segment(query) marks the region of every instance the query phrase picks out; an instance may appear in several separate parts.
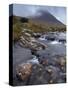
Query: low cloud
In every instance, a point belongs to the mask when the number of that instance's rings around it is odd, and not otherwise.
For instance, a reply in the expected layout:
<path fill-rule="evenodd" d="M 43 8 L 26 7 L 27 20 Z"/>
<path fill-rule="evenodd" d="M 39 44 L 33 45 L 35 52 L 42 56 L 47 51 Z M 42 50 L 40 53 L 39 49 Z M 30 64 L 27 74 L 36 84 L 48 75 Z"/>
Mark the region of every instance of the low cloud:
<path fill-rule="evenodd" d="M 41 12 L 39 11 L 44 11 L 44 12 L 48 11 L 49 12 L 59 20 L 64 23 L 66 23 L 66 8 L 64 7 L 48 6 L 44 6 L 30 5 L 16 4 L 14 4 L 13 7 L 13 14 L 18 16 L 22 16 L 26 17 L 31 16 L 36 16 L 41 15 Z"/>

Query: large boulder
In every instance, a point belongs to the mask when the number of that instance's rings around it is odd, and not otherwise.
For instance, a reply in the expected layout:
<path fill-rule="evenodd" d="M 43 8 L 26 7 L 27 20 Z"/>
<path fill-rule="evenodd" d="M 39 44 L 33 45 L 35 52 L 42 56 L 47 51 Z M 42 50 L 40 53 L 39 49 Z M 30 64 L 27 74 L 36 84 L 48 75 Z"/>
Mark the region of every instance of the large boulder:
<path fill-rule="evenodd" d="M 16 72 L 16 74 L 19 79 L 21 80 L 25 80 L 29 78 L 31 74 L 32 70 L 32 64 L 28 63 L 22 63 L 24 64 L 20 64 L 16 69 L 17 74 Z"/>

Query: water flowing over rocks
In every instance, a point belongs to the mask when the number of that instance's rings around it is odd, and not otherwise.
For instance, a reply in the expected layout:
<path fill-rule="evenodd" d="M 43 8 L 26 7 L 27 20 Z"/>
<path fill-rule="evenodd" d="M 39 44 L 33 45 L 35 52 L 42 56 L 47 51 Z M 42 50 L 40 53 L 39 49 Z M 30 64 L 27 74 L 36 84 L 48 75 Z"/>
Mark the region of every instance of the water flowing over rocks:
<path fill-rule="evenodd" d="M 66 73 L 65 69 L 66 71 L 65 63 L 66 59 L 65 61 L 64 57 L 59 58 L 58 59 L 56 58 L 55 57 L 53 61 L 51 61 L 52 62 L 53 62 L 55 63 L 50 63 L 50 62 L 50 60 L 45 59 L 44 61 L 43 59 L 41 63 L 29 63 L 21 64 L 19 67 L 19 69 L 17 69 L 17 75 L 20 81 L 21 78 L 22 82 L 25 82 L 26 81 L 27 85 L 32 85 L 43 84 L 47 84 L 51 83 L 49 84 L 56 83 L 60 83 L 64 82 L 62 83 L 66 82 L 66 75 L 65 71 Z M 27 83 L 26 79 L 27 80 L 29 81 Z"/>
<path fill-rule="evenodd" d="M 13 61 L 14 65 L 14 85 L 32 85 L 47 84 L 61 83 L 65 83 L 66 81 L 66 49 L 65 51 L 66 46 L 64 45 L 65 41 L 63 44 L 60 40 L 61 44 L 57 44 L 59 43 L 59 39 L 58 39 L 57 35 L 61 37 L 61 36 L 65 34 L 59 35 L 58 33 L 51 33 L 47 35 L 52 35 L 54 34 L 54 38 L 53 36 L 50 38 L 50 36 L 47 37 L 49 38 L 47 41 L 46 39 L 46 35 L 44 35 L 45 37 L 44 39 L 39 39 L 42 37 L 38 38 L 33 37 L 28 33 L 23 33 L 25 34 L 21 36 L 19 41 L 17 45 L 16 43 L 16 46 L 14 50 L 14 57 L 13 55 L 14 60 L 15 60 L 17 61 Z M 64 38 L 62 39 L 65 39 L 65 35 Z"/>

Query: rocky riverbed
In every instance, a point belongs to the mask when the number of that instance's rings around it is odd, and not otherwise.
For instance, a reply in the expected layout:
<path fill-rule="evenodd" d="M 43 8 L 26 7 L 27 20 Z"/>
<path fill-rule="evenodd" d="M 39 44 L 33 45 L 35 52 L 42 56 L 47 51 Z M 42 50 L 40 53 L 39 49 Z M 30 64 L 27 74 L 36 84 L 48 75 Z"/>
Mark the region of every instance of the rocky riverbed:
<path fill-rule="evenodd" d="M 15 43 L 13 46 L 13 84 L 16 85 L 32 85 L 47 84 L 61 83 L 65 83 L 66 81 L 66 44 L 65 39 L 66 41 L 65 34 L 63 33 L 57 33 L 57 35 L 55 35 L 55 33 L 51 33 L 53 34 L 49 34 L 49 36 L 51 35 L 53 36 L 51 38 L 46 35 L 47 34 L 43 35 L 44 37 L 37 38 L 36 40 L 46 46 L 47 46 L 46 48 L 41 50 L 36 50 L 34 53 L 31 48 L 27 47 L 28 48 L 24 47 L 21 47 L 20 42 Z M 54 38 L 53 35 L 55 36 Z M 62 38 L 63 37 L 65 38 Z"/>

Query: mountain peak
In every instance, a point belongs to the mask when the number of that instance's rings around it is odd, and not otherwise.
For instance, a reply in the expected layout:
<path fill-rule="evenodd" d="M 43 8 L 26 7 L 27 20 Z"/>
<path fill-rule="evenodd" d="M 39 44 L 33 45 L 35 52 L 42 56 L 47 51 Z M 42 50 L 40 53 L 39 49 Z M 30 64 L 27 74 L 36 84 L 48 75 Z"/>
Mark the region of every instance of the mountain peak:
<path fill-rule="evenodd" d="M 50 24 L 63 25 L 65 24 L 62 23 L 53 16 L 52 14 L 47 11 L 39 10 L 35 16 L 30 17 L 32 20 L 37 22 Z"/>

